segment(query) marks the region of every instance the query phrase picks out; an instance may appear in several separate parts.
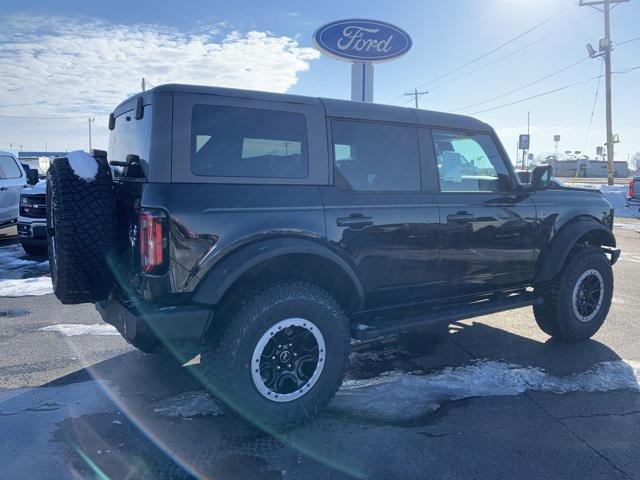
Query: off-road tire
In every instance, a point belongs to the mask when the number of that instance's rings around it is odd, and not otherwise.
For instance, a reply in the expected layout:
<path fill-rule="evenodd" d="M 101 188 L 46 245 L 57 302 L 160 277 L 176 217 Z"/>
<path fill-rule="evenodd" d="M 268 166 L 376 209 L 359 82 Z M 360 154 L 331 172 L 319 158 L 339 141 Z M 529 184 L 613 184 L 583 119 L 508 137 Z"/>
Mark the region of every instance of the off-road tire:
<path fill-rule="evenodd" d="M 66 158 L 55 158 L 47 172 L 47 214 L 48 248 L 54 293 L 64 305 L 98 301 L 107 298 L 113 285 L 113 277 L 109 262 L 113 252 L 115 227 L 115 213 L 113 189 L 111 172 L 106 163 L 98 162 L 98 172 L 94 180 L 88 182 L 77 176 Z"/>
<path fill-rule="evenodd" d="M 213 323 L 212 328 L 214 332 L 205 339 L 201 355 L 201 368 L 202 380 L 208 391 L 241 416 L 262 427 L 290 428 L 314 417 L 333 397 L 341 384 L 348 359 L 350 340 L 348 320 L 333 296 L 316 285 L 298 279 L 289 279 L 274 283 L 266 287 L 252 290 L 224 307 L 225 315 Z M 288 318 L 299 318 L 311 320 L 323 335 L 326 349 L 324 366 L 315 384 L 302 396 L 287 402 L 276 402 L 268 399 L 261 394 L 253 382 L 251 374 L 253 352 L 261 336 L 277 323 Z"/>
<path fill-rule="evenodd" d="M 536 288 L 541 294 L 543 298 L 543 303 L 533 307 L 535 319 L 539 327 L 547 334 L 563 341 L 572 343 L 586 340 L 592 337 L 601 327 L 609 311 L 612 299 L 614 282 L 611 264 L 602 250 L 594 246 L 577 247 L 567 259 L 563 267 L 553 280 Z M 593 268 L 598 271 L 604 281 L 604 292 L 601 304 L 597 313 L 594 318 L 586 322 L 581 322 L 574 312 L 573 303 L 573 290 L 578 280 L 583 273 Z"/>
<path fill-rule="evenodd" d="M 28 244 L 22 243 L 22 246 L 25 252 L 30 255 L 43 255 L 47 254 L 47 247 L 46 245 L 42 245 Z"/>

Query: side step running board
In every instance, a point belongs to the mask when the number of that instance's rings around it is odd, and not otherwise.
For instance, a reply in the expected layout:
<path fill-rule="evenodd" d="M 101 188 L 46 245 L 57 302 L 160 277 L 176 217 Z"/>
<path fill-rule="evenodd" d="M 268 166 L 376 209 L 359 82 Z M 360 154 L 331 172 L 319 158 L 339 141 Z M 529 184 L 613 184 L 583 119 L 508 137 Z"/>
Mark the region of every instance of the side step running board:
<path fill-rule="evenodd" d="M 357 339 L 365 340 L 409 330 L 440 322 L 445 322 L 449 323 L 466 319 L 542 303 L 542 299 L 531 293 L 523 293 L 504 298 L 490 299 L 465 304 L 440 307 L 436 310 L 408 317 L 387 318 L 369 323 L 356 322 L 352 327 L 352 336 Z"/>

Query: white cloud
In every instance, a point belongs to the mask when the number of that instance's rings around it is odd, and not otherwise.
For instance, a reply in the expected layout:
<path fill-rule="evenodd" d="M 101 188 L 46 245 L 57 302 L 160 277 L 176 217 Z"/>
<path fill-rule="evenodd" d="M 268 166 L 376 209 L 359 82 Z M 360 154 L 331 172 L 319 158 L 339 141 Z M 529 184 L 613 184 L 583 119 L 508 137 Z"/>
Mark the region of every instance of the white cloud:
<path fill-rule="evenodd" d="M 92 18 L 68 17 L 19 14 L 0 18 L 0 105 L 20 105 L 0 108 L 0 114 L 20 116 L 63 117 L 84 117 L 108 114 L 119 102 L 140 89 L 141 78 L 145 77 L 155 85 L 163 83 L 188 83 L 284 92 L 296 84 L 298 73 L 308 70 L 310 61 L 319 57 L 317 50 L 300 46 L 295 39 L 260 31 L 238 32 L 223 23 L 186 32 L 167 26 L 143 24 L 115 24 Z M 50 121 L 0 118 L 0 147 L 11 142 L 18 142 L 28 148 L 42 148 L 40 143 L 47 139 L 50 149 L 85 147 L 87 125 L 86 119 Z M 106 144 L 106 118 L 99 118 L 95 128 L 96 144 Z"/>

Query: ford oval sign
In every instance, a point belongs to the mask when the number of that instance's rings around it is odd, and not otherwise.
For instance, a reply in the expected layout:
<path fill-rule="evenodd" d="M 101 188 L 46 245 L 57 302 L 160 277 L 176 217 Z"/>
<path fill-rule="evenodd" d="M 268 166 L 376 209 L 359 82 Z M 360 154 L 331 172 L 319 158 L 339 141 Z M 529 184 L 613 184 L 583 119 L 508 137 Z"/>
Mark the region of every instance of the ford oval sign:
<path fill-rule="evenodd" d="M 374 63 L 392 60 L 404 54 L 411 48 L 412 42 L 408 34 L 399 28 L 386 22 L 362 19 L 349 19 L 329 23 L 316 30 L 313 37 L 314 43 L 317 48 L 329 55 L 345 61 Z"/>

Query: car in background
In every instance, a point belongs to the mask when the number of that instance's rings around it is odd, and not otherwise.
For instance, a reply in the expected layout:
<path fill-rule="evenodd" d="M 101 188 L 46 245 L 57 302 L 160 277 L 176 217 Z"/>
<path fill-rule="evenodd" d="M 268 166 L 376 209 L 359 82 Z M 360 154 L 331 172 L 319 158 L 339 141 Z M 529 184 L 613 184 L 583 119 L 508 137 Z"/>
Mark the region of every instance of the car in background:
<path fill-rule="evenodd" d="M 27 170 L 26 170 L 13 153 L 9 152 L 0 151 L 0 228 L 12 225 L 16 223 L 18 215 L 20 193 L 28 185 L 30 180 L 33 180 L 33 175 Z M 38 183 L 36 179 L 33 183 Z"/>
<path fill-rule="evenodd" d="M 20 200 L 18 222 L 18 232 L 21 243 L 26 253 L 34 255 L 47 254 L 46 211 L 46 181 L 40 181 L 35 185 L 24 190 L 20 196 Z"/>
<path fill-rule="evenodd" d="M 629 181 L 628 188 L 626 198 L 626 207 L 639 208 L 640 206 L 640 176 L 635 176 Z"/>

